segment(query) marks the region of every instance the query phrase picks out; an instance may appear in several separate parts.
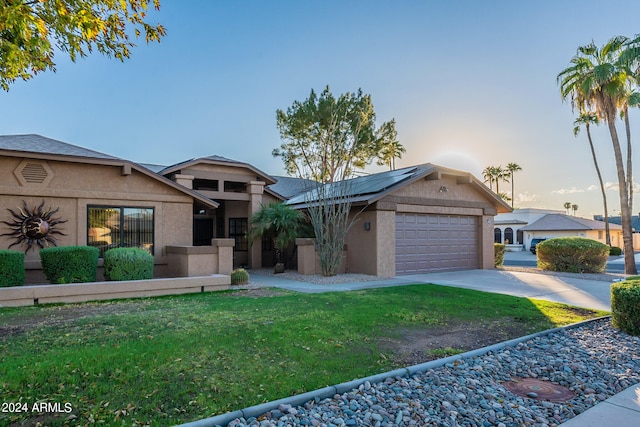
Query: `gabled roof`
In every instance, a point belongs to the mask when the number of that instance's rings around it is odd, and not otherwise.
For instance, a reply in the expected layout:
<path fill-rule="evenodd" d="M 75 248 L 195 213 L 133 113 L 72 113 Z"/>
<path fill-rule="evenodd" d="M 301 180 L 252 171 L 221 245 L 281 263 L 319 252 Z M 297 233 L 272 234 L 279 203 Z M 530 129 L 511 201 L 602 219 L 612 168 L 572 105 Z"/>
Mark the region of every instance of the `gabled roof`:
<path fill-rule="evenodd" d="M 46 154 L 70 156 L 101 159 L 121 160 L 116 157 L 96 151 L 77 146 L 53 139 L 34 134 L 27 134 L 23 135 L 0 135 L 0 150 Z"/>
<path fill-rule="evenodd" d="M 333 193 L 349 198 L 352 203 L 358 203 L 371 204 L 379 200 L 390 192 L 429 176 L 451 175 L 457 177 L 459 183 L 464 183 L 472 185 L 494 202 L 499 212 L 510 212 L 512 208 L 475 177 L 467 172 L 451 169 L 427 163 L 421 165 L 359 177 L 331 184 L 325 184 L 322 190 L 329 194 Z M 318 199 L 319 189 L 313 188 L 288 200 L 286 204 L 303 207 L 310 201 Z"/>
<path fill-rule="evenodd" d="M 196 164 L 203 164 L 220 165 L 238 167 L 242 167 L 250 170 L 255 173 L 257 177 L 264 181 L 268 185 L 276 183 L 276 179 L 262 171 L 247 163 L 230 159 L 220 156 L 214 155 L 206 157 L 195 158 L 171 165 L 157 172 L 165 176 L 189 167 Z"/>
<path fill-rule="evenodd" d="M 178 184 L 156 173 L 151 169 L 133 162 L 96 151 L 77 146 L 53 139 L 34 134 L 27 135 L 0 135 L 0 155 L 19 157 L 27 157 L 80 163 L 116 166 L 126 166 L 190 196 L 208 206 L 217 208 L 219 204 L 195 191 Z"/>
<path fill-rule="evenodd" d="M 547 214 L 536 221 L 520 229 L 523 231 L 559 231 L 570 230 L 574 231 L 595 230 L 605 230 L 605 222 L 577 217 L 570 216 L 562 214 Z M 615 224 L 610 224 L 610 229 L 615 230 L 620 230 L 622 226 Z"/>

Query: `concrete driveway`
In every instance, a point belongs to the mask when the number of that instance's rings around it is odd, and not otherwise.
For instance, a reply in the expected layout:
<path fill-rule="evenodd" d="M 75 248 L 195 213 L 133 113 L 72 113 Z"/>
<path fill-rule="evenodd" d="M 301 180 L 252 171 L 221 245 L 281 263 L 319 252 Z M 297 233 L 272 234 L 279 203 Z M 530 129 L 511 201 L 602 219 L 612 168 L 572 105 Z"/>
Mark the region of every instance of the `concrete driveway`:
<path fill-rule="evenodd" d="M 332 292 L 414 284 L 437 284 L 522 297 L 532 298 L 564 303 L 576 306 L 610 311 L 610 289 L 611 281 L 596 280 L 539 273 L 511 271 L 496 269 L 494 270 L 472 270 L 399 276 L 395 278 L 363 282 L 324 285 L 286 279 L 281 276 L 252 275 L 252 280 L 256 280 L 264 286 L 270 286 L 307 293 Z"/>

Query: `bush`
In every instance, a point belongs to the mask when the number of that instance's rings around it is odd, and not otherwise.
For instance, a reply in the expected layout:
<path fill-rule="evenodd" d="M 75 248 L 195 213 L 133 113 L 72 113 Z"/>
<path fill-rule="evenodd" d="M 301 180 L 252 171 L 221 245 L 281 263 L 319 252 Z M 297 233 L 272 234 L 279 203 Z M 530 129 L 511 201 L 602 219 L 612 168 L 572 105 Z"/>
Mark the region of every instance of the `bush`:
<path fill-rule="evenodd" d="M 152 255 L 140 248 L 114 248 L 105 252 L 104 257 L 104 273 L 106 281 L 142 280 L 153 278 L 154 259 Z"/>
<path fill-rule="evenodd" d="M 0 287 L 5 287 L 20 286 L 24 284 L 25 276 L 24 253 L 10 250 L 0 250 Z"/>
<path fill-rule="evenodd" d="M 95 282 L 97 274 L 97 264 L 99 255 L 99 251 L 96 247 L 82 246 L 68 246 L 62 247 L 45 248 L 40 251 L 40 255 L 43 271 L 50 283 L 57 284 Z"/>
<path fill-rule="evenodd" d="M 249 275 L 247 271 L 242 268 L 238 268 L 238 269 L 233 270 L 230 275 L 231 277 L 231 283 L 232 285 L 236 285 L 245 284 L 249 282 Z"/>
<path fill-rule="evenodd" d="M 504 261 L 505 248 L 505 244 L 494 243 L 494 266 L 497 267 L 502 266 Z"/>
<path fill-rule="evenodd" d="M 614 246 L 610 248 L 609 255 L 612 256 L 618 256 L 622 254 L 622 250 L 620 247 L 616 247 Z"/>
<path fill-rule="evenodd" d="M 612 325 L 631 335 L 640 336 L 640 280 L 627 280 L 627 281 L 611 284 L 611 291 Z"/>
<path fill-rule="evenodd" d="M 591 273 L 604 272 L 609 254 L 609 246 L 591 239 L 576 237 L 568 237 L 566 238 L 554 238 L 546 240 L 538 244 L 536 249 L 537 253 L 538 267 L 545 270 L 580 273 Z"/>

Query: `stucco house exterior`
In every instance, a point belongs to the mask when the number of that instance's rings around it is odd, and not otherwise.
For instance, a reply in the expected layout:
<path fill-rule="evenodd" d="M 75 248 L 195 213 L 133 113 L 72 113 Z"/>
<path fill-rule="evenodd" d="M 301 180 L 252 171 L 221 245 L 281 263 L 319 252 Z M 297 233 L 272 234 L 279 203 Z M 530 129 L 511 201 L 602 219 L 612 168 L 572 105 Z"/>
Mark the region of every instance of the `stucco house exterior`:
<path fill-rule="evenodd" d="M 211 254 L 233 249 L 233 258 L 216 272 L 228 273 L 231 267 L 244 266 L 255 269 L 272 264 L 272 249 L 267 238 L 262 244 L 249 244 L 246 235 L 251 215 L 263 205 L 276 200 L 284 200 L 295 208 L 304 209 L 309 197 L 304 195 L 309 183 L 295 178 L 271 176 L 249 164 L 217 156 L 193 159 L 166 166 L 137 163 L 38 135 L 0 135 L 0 234 L 7 234 L 8 228 L 2 221 L 11 221 L 10 209 L 16 210 L 24 204 L 32 208 L 43 204 L 45 208 L 58 209 L 56 216 L 67 221 L 57 227 L 65 234 L 57 236 L 57 245 L 94 245 L 103 251 L 116 246 L 139 246 L 154 255 L 156 277 L 194 276 L 210 269 Z M 352 179 L 353 216 L 358 219 L 347 236 L 344 271 L 390 277 L 397 275 L 462 269 L 493 268 L 493 239 L 495 214 L 511 212 L 511 208 L 471 174 L 430 164 L 426 164 Z M 29 284 L 44 281 L 37 247 L 25 255 Z M 9 236 L 0 236 L 0 248 L 7 248 L 16 240 Z M 20 244 L 11 249 L 25 250 Z"/>
<path fill-rule="evenodd" d="M 603 221 L 589 219 L 567 215 L 558 210 L 552 210 L 531 208 L 515 209 L 513 212 L 497 215 L 495 219 L 494 241 L 498 243 L 507 243 L 511 250 L 529 250 L 533 238 L 576 237 L 582 237 L 595 240 L 606 244 L 605 225 Z M 623 243 L 621 225 L 609 223 L 612 246 L 622 247 Z"/>
<path fill-rule="evenodd" d="M 510 207 L 475 177 L 468 173 L 431 164 L 417 166 L 355 178 L 348 186 L 348 191 L 353 203 L 352 216 L 357 216 L 357 221 L 347 234 L 346 243 L 346 264 L 345 271 L 387 277 L 421 273 L 494 267 L 493 230 L 494 216 L 498 213 L 511 211 Z M 313 191 L 289 199 L 286 203 L 301 209 L 313 201 Z"/>

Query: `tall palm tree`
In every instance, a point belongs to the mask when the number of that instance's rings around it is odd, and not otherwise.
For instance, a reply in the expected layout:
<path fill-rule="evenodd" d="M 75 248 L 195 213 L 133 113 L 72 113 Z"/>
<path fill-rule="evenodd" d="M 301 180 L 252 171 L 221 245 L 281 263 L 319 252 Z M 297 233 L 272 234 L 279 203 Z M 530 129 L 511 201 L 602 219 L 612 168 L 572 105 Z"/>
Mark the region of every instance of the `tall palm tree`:
<path fill-rule="evenodd" d="M 511 206 L 513 209 L 514 205 L 515 194 L 514 191 L 514 178 L 513 174 L 518 171 L 522 171 L 522 167 L 516 163 L 508 163 L 506 167 L 506 169 L 509 173 L 511 181 L 511 185 L 512 189 L 511 194 Z"/>
<path fill-rule="evenodd" d="M 576 211 L 578 210 L 578 206 L 577 204 L 573 204 L 572 203 L 571 208 L 573 212 L 573 216 L 576 216 Z"/>
<path fill-rule="evenodd" d="M 599 123 L 597 115 L 594 113 L 583 111 L 581 115 L 574 121 L 574 136 L 577 137 L 580 131 L 580 126 L 584 125 L 586 131 L 592 155 L 600 186 L 603 200 L 604 214 L 605 228 L 606 244 L 611 246 L 610 232 L 607 201 L 604 184 L 598 163 L 596 154 L 590 130 L 590 125 Z"/>
<path fill-rule="evenodd" d="M 567 216 L 568 215 L 572 205 L 571 202 L 565 202 L 564 205 L 563 205 L 566 211 Z"/>
<path fill-rule="evenodd" d="M 570 99 L 573 107 L 577 106 L 582 109 L 587 110 L 594 109 L 599 118 L 606 122 L 611 137 L 616 165 L 621 209 L 622 225 L 626 274 L 637 274 L 637 270 L 634 257 L 629 188 L 619 139 L 615 122 L 619 112 L 619 106 L 624 105 L 623 98 L 628 94 L 633 76 L 629 74 L 628 59 L 624 65 L 620 61 L 620 56 L 629 41 L 626 37 L 614 37 L 600 49 L 593 43 L 579 47 L 575 56 L 571 59 L 569 67 L 560 72 L 557 78 L 563 99 Z M 631 160 L 628 156 L 626 168 L 630 170 Z"/>
<path fill-rule="evenodd" d="M 489 187 L 492 191 L 493 189 L 493 183 L 495 179 L 495 167 L 493 166 L 488 166 L 482 171 L 484 182 L 488 182 L 489 183 Z"/>
<path fill-rule="evenodd" d="M 379 154 L 379 159 L 377 162 L 378 165 L 388 165 L 391 170 L 395 170 L 395 158 L 402 158 L 402 154 L 406 152 L 406 148 L 397 140 L 393 140 L 388 142 L 389 143 L 384 144 Z"/>

